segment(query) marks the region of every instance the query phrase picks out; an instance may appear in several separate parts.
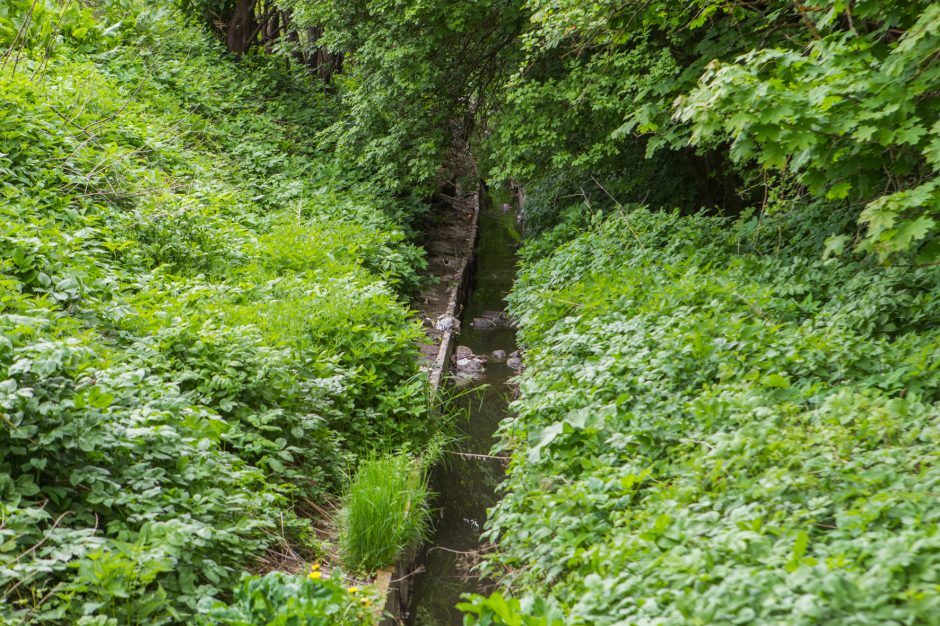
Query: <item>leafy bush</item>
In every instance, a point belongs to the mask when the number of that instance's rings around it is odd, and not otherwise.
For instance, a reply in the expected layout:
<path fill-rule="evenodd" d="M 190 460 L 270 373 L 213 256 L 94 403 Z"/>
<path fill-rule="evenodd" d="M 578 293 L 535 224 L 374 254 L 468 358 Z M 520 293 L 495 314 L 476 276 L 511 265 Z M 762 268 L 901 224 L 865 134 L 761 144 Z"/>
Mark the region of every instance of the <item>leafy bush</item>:
<path fill-rule="evenodd" d="M 501 593 L 495 592 L 487 597 L 469 594 L 466 595 L 467 602 L 461 603 L 456 607 L 466 612 L 464 621 L 467 626 L 474 626 L 478 624 L 482 626 L 561 626 L 565 624 L 563 616 L 555 606 L 549 606 L 543 599 L 527 598 L 521 602 L 517 599 L 504 597 Z"/>
<path fill-rule="evenodd" d="M 345 585 L 341 572 L 334 570 L 333 575 L 327 578 L 317 576 L 289 575 L 278 572 L 271 573 L 264 576 L 244 576 L 231 605 L 219 604 L 208 610 L 199 623 L 205 626 L 276 626 L 289 624 L 293 626 L 370 626 L 375 623 L 375 616 L 372 610 L 373 597 L 366 591 Z"/>
<path fill-rule="evenodd" d="M 50 0 L 8 0 L 0 9 L 0 44 L 6 52 L 10 50 L 25 50 L 41 54 L 55 47 L 57 43 L 66 40 L 73 44 L 83 45 L 94 42 L 104 34 L 94 19 L 90 9 L 79 4 L 70 3 L 62 5 Z M 17 59 L 4 58 L 5 63 L 17 63 Z"/>
<path fill-rule="evenodd" d="M 862 251 L 875 251 L 884 258 L 909 255 L 921 263 L 935 263 L 940 252 L 937 208 L 940 204 L 938 133 L 940 70 L 934 61 L 940 49 L 940 8 L 929 0 L 809 0 L 797 3 L 780 0 L 749 3 L 716 0 L 625 2 L 618 0 L 528 0 L 520 6 L 529 19 L 515 44 L 526 58 L 492 95 L 500 100 L 485 141 L 494 177 L 517 180 L 540 193 L 532 209 L 538 223 L 578 194 L 598 205 L 608 202 L 607 192 L 623 204 L 641 203 L 660 208 L 715 209 L 733 214 L 772 194 L 786 194 L 794 206 L 810 199 L 832 212 L 853 211 L 862 229 L 858 238 L 844 234 L 831 243 L 834 248 L 855 244 Z"/>
<path fill-rule="evenodd" d="M 703 75 L 701 84 L 678 102 L 677 117 L 691 123 L 693 144 L 732 141 L 730 152 L 732 159 L 795 174 L 811 194 L 820 198 L 866 203 L 859 220 L 868 226 L 863 250 L 875 250 L 883 257 L 909 249 L 920 250 L 921 262 L 933 262 L 940 254 L 937 238 L 937 208 L 940 204 L 940 139 L 940 104 L 931 96 L 940 85 L 940 70 L 932 65 L 940 49 L 940 5 L 916 2 L 891 15 L 881 3 L 863 2 L 853 10 L 865 20 L 893 22 L 900 37 L 889 33 L 888 25 L 852 27 L 847 31 L 840 25 L 838 3 L 830 11 L 816 21 L 823 34 L 801 51 L 776 48 L 751 50 L 731 63 L 713 63 Z M 886 188 L 886 171 L 892 184 Z"/>
<path fill-rule="evenodd" d="M 295 513 L 292 502 L 340 491 L 346 460 L 371 449 L 421 443 L 433 431 L 415 358 L 418 330 L 401 297 L 417 285 L 422 253 L 410 241 L 407 221 L 415 212 L 414 198 L 388 199 L 362 172 L 347 172 L 311 141 L 312 132 L 327 125 L 337 106 L 312 80 L 260 56 L 235 66 L 201 30 L 187 25 L 164 3 L 98 1 L 94 7 L 41 0 L 0 6 L 0 38 L 32 19 L 0 73 L 0 415 L 0 623 L 106 625 L 191 623 L 201 601 L 225 596 L 275 541 L 287 540 L 308 557 L 319 550 L 308 523 Z"/>
<path fill-rule="evenodd" d="M 36 616 L 49 621 L 68 615 L 107 615 L 129 625 L 146 616 L 151 623 L 166 623 L 174 605 L 193 606 L 205 589 L 199 585 L 231 577 L 266 544 L 265 531 L 273 531 L 272 511 L 285 506 L 282 498 L 260 473 L 219 448 L 219 439 L 226 426 L 216 413 L 187 399 L 175 384 L 160 377 L 131 355 L 125 355 L 127 362 L 109 365 L 98 351 L 76 339 L 31 341 L 36 319 L 4 315 L 4 328 L 10 345 L 3 358 L 5 378 L 0 403 L 5 411 L 0 482 L 3 486 L 4 558 L 0 574 L 9 609 L 27 607 L 23 620 Z M 152 607 L 146 598 L 173 593 L 173 605 Z M 37 593 L 62 598 L 66 603 L 34 604 Z"/>
<path fill-rule="evenodd" d="M 826 211 L 795 210 L 777 217 L 750 216 L 736 220 L 649 212 L 639 209 L 570 221 L 525 248 L 523 273 L 510 301 L 528 354 L 515 416 L 502 426 L 500 447 L 513 449 L 510 476 L 489 523 L 488 538 L 500 543 L 488 569 L 524 598 L 552 596 L 563 610 L 565 624 L 728 624 L 735 623 L 832 624 L 935 623 L 940 608 L 936 574 L 940 549 L 935 499 L 940 405 L 940 268 L 881 267 L 872 260 L 823 259 L 824 240 L 851 227 L 851 211 L 828 223 Z M 475 600 L 473 612 L 484 616 L 491 601 Z"/>
<path fill-rule="evenodd" d="M 341 549 L 347 566 L 366 571 L 372 571 L 393 563 L 405 549 L 419 544 L 427 538 L 430 527 L 430 511 L 428 501 L 427 475 L 423 464 L 404 453 L 369 456 L 360 463 L 355 476 L 345 493 L 339 520 Z"/>

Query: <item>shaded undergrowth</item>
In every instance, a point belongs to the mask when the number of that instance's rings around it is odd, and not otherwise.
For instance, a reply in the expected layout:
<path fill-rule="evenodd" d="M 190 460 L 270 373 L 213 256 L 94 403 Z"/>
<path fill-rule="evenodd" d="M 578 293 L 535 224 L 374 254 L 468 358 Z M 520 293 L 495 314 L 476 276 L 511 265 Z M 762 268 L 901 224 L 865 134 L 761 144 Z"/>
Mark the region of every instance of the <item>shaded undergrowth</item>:
<path fill-rule="evenodd" d="M 410 241 L 408 223 L 421 204 L 407 197 L 389 198 L 364 175 L 317 146 L 312 136 L 331 122 L 338 105 L 312 78 L 260 54 L 235 65 L 204 32 L 190 26 L 163 3 L 98 2 L 92 9 L 75 3 L 13 2 L 0 11 L 0 43 L 9 51 L 0 74 L 0 499 L 0 622 L 102 625 L 189 623 L 201 602 L 227 594 L 244 569 L 254 568 L 269 547 L 287 541 L 306 559 L 323 552 L 308 523 L 294 514 L 293 502 L 339 492 L 350 460 L 369 450 L 421 445 L 435 429 L 415 360 L 419 327 L 403 303 L 416 286 L 424 256 Z"/>

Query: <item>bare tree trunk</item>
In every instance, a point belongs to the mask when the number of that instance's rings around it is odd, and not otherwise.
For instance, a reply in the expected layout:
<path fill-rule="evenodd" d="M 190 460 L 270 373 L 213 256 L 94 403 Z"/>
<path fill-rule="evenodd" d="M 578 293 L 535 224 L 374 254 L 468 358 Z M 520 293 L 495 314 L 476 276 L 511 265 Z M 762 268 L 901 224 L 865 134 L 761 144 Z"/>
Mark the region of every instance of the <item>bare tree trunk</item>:
<path fill-rule="evenodd" d="M 280 22 L 281 12 L 275 9 L 271 14 L 265 25 L 263 37 L 266 52 L 269 54 L 273 53 L 276 40 L 280 34 L 281 25 Z"/>
<path fill-rule="evenodd" d="M 343 54 L 333 52 L 322 46 L 316 45 L 323 33 L 323 28 L 319 26 L 306 28 L 306 33 L 308 40 L 308 47 L 314 50 L 306 55 L 306 63 L 309 68 L 317 74 L 324 84 L 330 84 L 334 75 L 342 70 Z"/>
<path fill-rule="evenodd" d="M 322 29 L 315 26 L 305 28 L 306 42 L 304 53 L 304 62 L 311 70 L 315 71 L 317 64 L 317 54 L 318 50 L 315 49 L 315 45 L 322 33 Z"/>
<path fill-rule="evenodd" d="M 226 44 L 229 51 L 239 57 L 248 51 L 257 35 L 259 29 L 255 11 L 257 0 L 238 0 L 235 10 L 229 23 L 226 34 Z"/>
<path fill-rule="evenodd" d="M 318 44 L 324 29 L 318 26 L 304 28 L 302 33 L 292 26 L 292 17 L 290 9 L 280 10 L 276 4 L 276 0 L 260 0 L 261 6 L 259 11 L 259 0 L 235 0 L 235 6 L 227 20 L 224 30 L 226 46 L 230 52 L 240 57 L 250 50 L 251 46 L 260 42 L 268 53 L 273 53 L 275 44 L 279 37 L 284 37 L 289 44 L 290 49 L 288 58 L 307 68 L 318 76 L 325 85 L 329 85 L 334 75 L 342 70 L 344 55 L 340 52 L 333 52 Z"/>

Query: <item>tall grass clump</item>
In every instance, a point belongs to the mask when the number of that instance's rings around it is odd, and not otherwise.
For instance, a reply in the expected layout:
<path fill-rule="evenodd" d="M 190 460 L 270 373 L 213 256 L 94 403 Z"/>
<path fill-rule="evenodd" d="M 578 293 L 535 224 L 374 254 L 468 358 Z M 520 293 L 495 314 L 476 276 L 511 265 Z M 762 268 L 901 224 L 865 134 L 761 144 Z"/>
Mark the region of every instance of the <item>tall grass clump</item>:
<path fill-rule="evenodd" d="M 424 460 L 412 458 L 406 453 L 380 455 L 373 453 L 362 461 L 345 494 L 339 520 L 341 533 L 340 546 L 343 559 L 348 567 L 365 571 L 370 571 L 391 564 L 408 547 L 421 543 L 428 537 L 430 526 L 429 491 L 427 481 L 427 464 Z"/>

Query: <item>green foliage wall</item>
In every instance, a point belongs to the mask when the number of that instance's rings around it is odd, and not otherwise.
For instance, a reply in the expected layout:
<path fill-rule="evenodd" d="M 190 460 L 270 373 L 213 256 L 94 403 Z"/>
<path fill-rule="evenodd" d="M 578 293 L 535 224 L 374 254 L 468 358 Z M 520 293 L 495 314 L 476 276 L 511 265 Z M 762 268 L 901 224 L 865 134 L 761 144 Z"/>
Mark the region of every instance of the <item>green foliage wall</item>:
<path fill-rule="evenodd" d="M 520 323 L 527 363 L 513 417 L 501 427 L 501 447 L 512 451 L 510 474 L 490 521 L 488 538 L 500 542 L 488 569 L 524 599 L 521 604 L 493 597 L 472 602 L 470 623 L 537 624 L 929 624 L 940 614 L 937 572 L 940 554 L 936 501 L 940 388 L 940 272 L 937 268 L 881 267 L 873 260 L 823 259 L 824 239 L 851 228 L 854 215 L 804 209 L 761 220 L 755 215 L 735 220 L 632 209 L 584 217 L 577 210 L 563 225 L 526 245 L 520 281 L 510 305 Z"/>
<path fill-rule="evenodd" d="M 852 243 L 885 259 L 911 253 L 916 263 L 933 263 L 937 255 L 937 168 L 940 71 L 934 61 L 940 46 L 940 12 L 929 0 L 769 2 L 529 0 L 523 3 L 394 1 L 326 2 L 291 0 L 282 3 L 297 28 L 315 30 L 319 48 L 344 54 L 347 61 L 337 84 L 345 107 L 321 138 L 335 144 L 343 156 L 375 172 L 386 187 L 397 190 L 432 184 L 454 148 L 470 141 L 492 179 L 512 179 L 526 186 L 537 200 L 528 207 L 533 228 L 551 227 L 569 197 L 579 195 L 594 203 L 616 201 L 736 214 L 773 196 L 786 196 L 789 205 L 816 204 L 830 211 L 855 210 L 863 237 L 843 236 L 829 243 L 833 251 Z"/>
<path fill-rule="evenodd" d="M 90 8 L 44 1 L 4 3 L 0 11 L 0 40 L 7 51 L 0 74 L 0 622 L 100 625 L 191 623 L 199 603 L 224 594 L 275 542 L 290 541 L 309 558 L 320 550 L 306 521 L 296 515 L 294 505 L 337 491 L 347 460 L 366 450 L 420 443 L 433 430 L 415 357 L 418 328 L 402 301 L 416 287 L 423 254 L 411 243 L 406 224 L 419 205 L 410 198 L 390 199 L 371 181 L 315 145 L 312 137 L 334 118 L 338 105 L 307 77 L 259 56 L 235 66 L 209 38 L 162 3 L 100 2 Z"/>
<path fill-rule="evenodd" d="M 938 623 L 938 519 L 934 509 L 940 392 L 938 372 L 937 165 L 939 12 L 933 2 L 598 2 L 533 0 L 524 4 L 531 20 L 521 35 L 522 66 L 509 78 L 485 148 L 492 173 L 526 184 L 529 239 L 511 306 L 528 353 L 513 417 L 502 426 L 500 449 L 513 452 L 511 468 L 486 538 L 499 544 L 488 570 L 518 597 L 471 598 L 463 607 L 471 624 L 893 624 Z"/>
<path fill-rule="evenodd" d="M 936 261 L 938 196 L 936 190 L 939 74 L 935 61 L 940 44 L 938 7 L 932 2 L 838 2 L 834 1 L 733 3 L 704 0 L 693 2 L 598 2 L 533 0 L 524 4 L 531 18 L 520 44 L 526 55 L 521 68 L 508 80 L 489 146 L 495 176 L 515 178 L 534 188 L 538 197 L 531 207 L 536 225 L 574 193 L 605 203 L 611 195 L 622 203 L 639 202 L 661 207 L 710 208 L 730 214 L 763 202 L 770 195 L 786 195 L 790 205 L 814 203 L 830 211 L 855 210 L 865 237 L 858 249 L 885 257 L 909 251 L 920 264 Z M 831 241 L 831 249 L 841 249 L 853 239 L 847 236 Z"/>
<path fill-rule="evenodd" d="M 346 112 L 328 133 L 344 156 L 374 170 L 391 189 L 405 189 L 416 186 L 434 187 L 435 177 L 451 156 L 451 150 L 471 140 L 481 118 L 490 110 L 493 93 L 517 57 L 516 34 L 524 23 L 524 12 L 514 3 L 495 0 L 476 2 L 444 2 L 429 0 L 368 0 L 317 2 L 306 0 L 288 0 L 299 23 L 319 25 L 324 30 L 323 45 L 348 54 L 348 61 L 340 85 Z"/>

